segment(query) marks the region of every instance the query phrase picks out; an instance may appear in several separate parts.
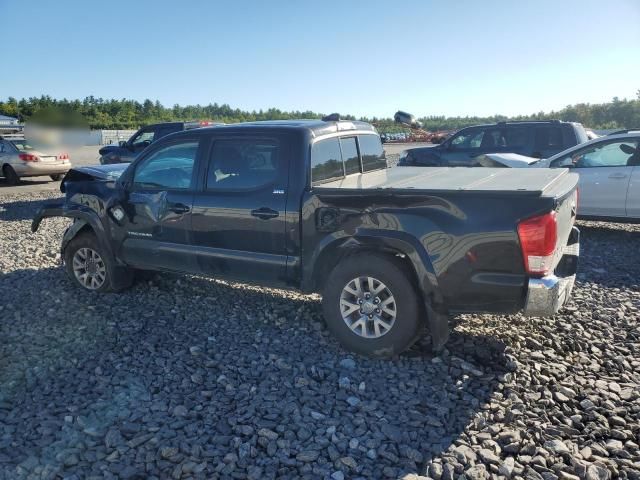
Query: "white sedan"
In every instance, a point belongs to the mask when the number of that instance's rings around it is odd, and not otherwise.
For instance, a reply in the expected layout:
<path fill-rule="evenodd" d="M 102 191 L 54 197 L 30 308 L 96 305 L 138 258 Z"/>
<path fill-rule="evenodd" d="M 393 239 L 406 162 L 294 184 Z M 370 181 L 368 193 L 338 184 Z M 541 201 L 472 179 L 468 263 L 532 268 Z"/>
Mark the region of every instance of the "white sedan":
<path fill-rule="evenodd" d="M 586 219 L 601 219 L 627 221 L 640 221 L 640 130 L 635 131 L 623 131 L 588 141 L 565 150 L 547 159 L 538 160 L 518 155 L 490 154 L 485 156 L 508 167 L 530 167 L 570 168 L 580 175 L 579 184 L 579 194 L 578 217 Z"/>
<path fill-rule="evenodd" d="M 68 155 L 64 153 L 47 154 L 33 147 L 23 138 L 11 136 L 0 137 L 0 176 L 5 177 L 5 182 L 11 185 L 17 184 L 22 177 L 44 176 L 48 176 L 54 181 L 59 180 L 72 166 Z"/>

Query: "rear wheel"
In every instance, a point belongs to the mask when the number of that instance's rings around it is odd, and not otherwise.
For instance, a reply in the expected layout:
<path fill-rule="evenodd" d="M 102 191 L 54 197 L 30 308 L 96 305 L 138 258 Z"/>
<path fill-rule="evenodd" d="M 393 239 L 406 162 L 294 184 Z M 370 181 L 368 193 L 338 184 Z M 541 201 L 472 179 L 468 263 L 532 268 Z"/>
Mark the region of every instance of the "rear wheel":
<path fill-rule="evenodd" d="M 10 185 L 16 185 L 19 183 L 20 179 L 19 177 L 13 168 L 9 165 L 5 165 L 2 170 L 6 183 Z"/>
<path fill-rule="evenodd" d="M 113 274 L 115 266 L 111 262 L 110 258 L 100 245 L 94 233 L 84 232 L 72 239 L 65 248 L 64 255 L 65 265 L 67 273 L 74 284 L 86 290 L 100 292 L 112 292 L 117 290 L 113 285 Z"/>
<path fill-rule="evenodd" d="M 61 174 L 54 174 L 50 175 L 50 177 L 53 181 L 57 181 L 61 180 L 63 175 Z"/>
<path fill-rule="evenodd" d="M 380 358 L 394 356 L 405 350 L 417 340 L 422 332 L 424 323 L 420 317 L 421 311 L 419 298 L 406 270 L 399 262 L 385 255 L 371 254 L 360 254 L 341 261 L 328 277 L 323 295 L 323 307 L 325 319 L 329 328 L 342 344 L 348 349 L 367 356 Z"/>

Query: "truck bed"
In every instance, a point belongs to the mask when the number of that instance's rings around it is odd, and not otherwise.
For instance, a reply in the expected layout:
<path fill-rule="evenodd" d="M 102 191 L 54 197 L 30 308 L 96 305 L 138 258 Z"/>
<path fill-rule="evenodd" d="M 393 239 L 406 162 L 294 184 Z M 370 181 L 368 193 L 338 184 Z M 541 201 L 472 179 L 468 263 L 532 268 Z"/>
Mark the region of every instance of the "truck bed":
<path fill-rule="evenodd" d="M 412 192 L 425 191 L 432 193 L 470 192 L 477 193 L 490 193 L 495 195 L 553 196 L 572 190 L 569 185 L 577 183 L 577 175 L 572 174 L 566 169 L 510 169 L 506 168 L 420 167 L 395 167 L 387 169 L 360 174 L 350 175 L 342 179 L 321 184 L 313 187 L 321 189 L 343 189 L 347 190 L 380 189 L 407 190 Z"/>

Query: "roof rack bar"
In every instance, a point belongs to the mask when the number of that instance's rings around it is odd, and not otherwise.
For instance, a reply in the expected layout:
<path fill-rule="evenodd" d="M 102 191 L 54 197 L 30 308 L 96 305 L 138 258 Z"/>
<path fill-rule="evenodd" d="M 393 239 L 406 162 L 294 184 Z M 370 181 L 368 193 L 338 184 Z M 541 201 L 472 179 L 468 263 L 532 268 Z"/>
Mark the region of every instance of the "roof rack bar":
<path fill-rule="evenodd" d="M 528 123 L 561 123 L 562 121 L 563 120 L 556 119 L 553 119 L 549 120 L 504 120 L 496 122 L 498 124 L 507 124 Z"/>

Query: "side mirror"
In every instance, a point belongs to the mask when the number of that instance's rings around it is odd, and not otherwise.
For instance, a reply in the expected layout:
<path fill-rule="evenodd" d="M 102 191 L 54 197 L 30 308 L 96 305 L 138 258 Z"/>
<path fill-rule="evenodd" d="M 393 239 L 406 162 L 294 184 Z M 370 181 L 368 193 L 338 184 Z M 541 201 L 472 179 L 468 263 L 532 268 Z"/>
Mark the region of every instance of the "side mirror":
<path fill-rule="evenodd" d="M 619 147 L 625 154 L 632 155 L 636 153 L 636 148 L 633 147 L 627 144 L 623 144 L 625 143 L 621 144 L 620 143 Z"/>
<path fill-rule="evenodd" d="M 125 147 L 127 146 L 127 142 L 123 140 L 120 140 L 118 143 L 120 147 Z"/>

